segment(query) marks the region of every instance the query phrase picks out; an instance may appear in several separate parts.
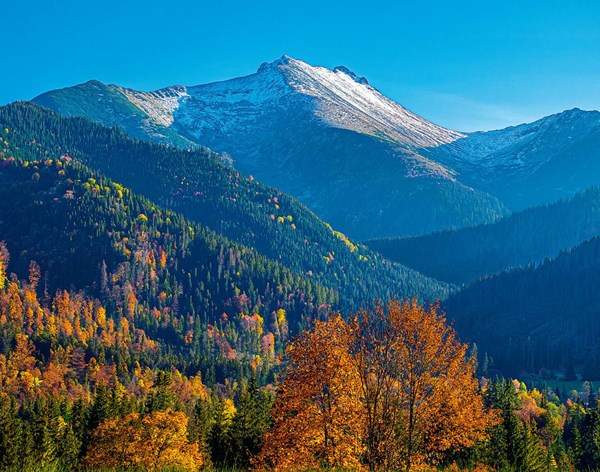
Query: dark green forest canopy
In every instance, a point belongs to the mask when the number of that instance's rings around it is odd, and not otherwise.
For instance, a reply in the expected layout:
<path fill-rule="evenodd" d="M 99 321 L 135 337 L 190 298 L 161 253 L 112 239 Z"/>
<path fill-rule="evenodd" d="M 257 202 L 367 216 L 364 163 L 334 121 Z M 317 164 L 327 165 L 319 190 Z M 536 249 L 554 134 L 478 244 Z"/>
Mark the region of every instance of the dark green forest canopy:
<path fill-rule="evenodd" d="M 600 188 L 593 187 L 570 198 L 552 204 L 531 208 L 501 219 L 494 223 L 449 231 L 444 231 L 420 237 L 379 239 L 366 242 L 368 247 L 381 253 L 384 257 L 406 265 L 429 276 L 458 285 L 470 283 L 482 277 L 488 276 L 513 268 L 537 264 L 600 234 Z"/>
<path fill-rule="evenodd" d="M 600 352 L 597 341 L 600 331 L 598 315 L 600 311 L 600 292 L 597 287 L 600 276 L 600 238 L 594 238 L 536 267 L 514 269 L 475 283 L 450 297 L 443 305 L 461 335 L 472 341 L 476 341 L 481 352 L 490 354 L 494 360 L 493 366 L 499 369 L 506 375 L 520 375 L 524 372 L 537 373 L 557 370 L 573 377 L 576 372 L 588 381 L 600 378 Z"/>

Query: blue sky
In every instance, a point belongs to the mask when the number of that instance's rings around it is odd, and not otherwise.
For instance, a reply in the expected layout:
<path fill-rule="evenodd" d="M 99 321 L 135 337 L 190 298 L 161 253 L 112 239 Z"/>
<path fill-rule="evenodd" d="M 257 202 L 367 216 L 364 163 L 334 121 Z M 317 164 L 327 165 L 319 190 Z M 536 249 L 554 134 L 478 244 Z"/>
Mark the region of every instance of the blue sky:
<path fill-rule="evenodd" d="M 600 2 L 587 0 L 465 1 L 329 1 L 191 0 L 181 1 L 75 0 L 3 2 L 1 34 L 3 47 L 0 56 L 0 104 L 31 98 L 47 90 L 76 84 L 93 78 L 146 91 L 174 84 L 192 85 L 253 73 L 262 62 L 274 60 L 284 54 L 329 68 L 342 64 L 368 78 L 371 84 L 411 110 L 435 122 L 459 130 L 491 129 L 525 122 L 569 108 L 600 109 Z"/>

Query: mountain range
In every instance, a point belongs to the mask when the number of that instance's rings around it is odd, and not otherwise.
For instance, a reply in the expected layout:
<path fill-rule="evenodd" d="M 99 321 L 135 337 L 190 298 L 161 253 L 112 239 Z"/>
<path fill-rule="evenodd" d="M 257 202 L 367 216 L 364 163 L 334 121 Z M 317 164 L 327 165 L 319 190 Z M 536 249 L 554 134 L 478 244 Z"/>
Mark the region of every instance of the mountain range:
<path fill-rule="evenodd" d="M 571 248 L 600 235 L 600 187 L 593 187 L 570 198 L 516 212 L 493 223 L 454 230 L 441 231 L 427 235 L 415 237 L 374 239 L 366 242 L 367 246 L 389 259 L 402 263 L 434 278 L 458 285 L 466 285 L 479 279 L 489 277 L 512 268 L 539 264 L 550 258 L 555 258 L 564 249 Z"/>
<path fill-rule="evenodd" d="M 81 115 L 110 126 L 119 126 L 132 136 L 182 147 L 208 146 L 240 171 L 297 198 L 334 227 L 355 239 L 426 234 L 433 231 L 492 222 L 512 211 L 556 200 L 600 182 L 600 177 L 593 163 L 600 148 L 600 113 L 571 110 L 527 124 L 490 132 L 463 133 L 447 129 L 429 122 L 384 96 L 366 80 L 341 65 L 331 70 L 285 56 L 273 62 L 262 64 L 254 74 L 221 82 L 195 86 L 172 86 L 153 92 L 143 92 L 95 81 L 42 94 L 32 101 L 68 116 Z"/>

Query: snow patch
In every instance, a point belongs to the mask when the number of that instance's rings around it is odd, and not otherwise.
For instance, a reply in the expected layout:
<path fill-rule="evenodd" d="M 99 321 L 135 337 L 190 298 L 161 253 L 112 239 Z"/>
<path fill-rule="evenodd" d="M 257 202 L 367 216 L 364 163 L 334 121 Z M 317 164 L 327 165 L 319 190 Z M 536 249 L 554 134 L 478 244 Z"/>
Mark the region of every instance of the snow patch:
<path fill-rule="evenodd" d="M 117 89 L 125 95 L 128 100 L 147 114 L 154 123 L 167 127 L 171 126 L 174 121 L 174 112 L 179 106 L 181 98 L 188 95 L 185 87 L 181 86 L 175 86 L 153 92 L 140 92 L 120 87 Z"/>

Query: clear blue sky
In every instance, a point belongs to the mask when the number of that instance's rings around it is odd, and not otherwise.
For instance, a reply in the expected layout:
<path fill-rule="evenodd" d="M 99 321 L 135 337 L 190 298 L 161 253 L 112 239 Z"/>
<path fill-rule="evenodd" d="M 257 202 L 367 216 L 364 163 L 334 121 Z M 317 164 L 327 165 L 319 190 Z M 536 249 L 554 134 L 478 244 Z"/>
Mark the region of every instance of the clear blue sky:
<path fill-rule="evenodd" d="M 150 90 L 174 84 L 192 85 L 253 73 L 262 62 L 271 61 L 284 54 L 329 68 L 342 64 L 364 76 L 385 94 L 432 121 L 459 130 L 490 129 L 528 121 L 569 108 L 600 109 L 600 3 L 596 0 L 447 1 L 405 0 L 332 1 L 188 0 L 184 1 L 126 0 L 22 0 L 3 2 L 1 13 L 0 104 L 31 98 L 44 91 L 79 83 L 93 78 L 142 90 Z"/>

